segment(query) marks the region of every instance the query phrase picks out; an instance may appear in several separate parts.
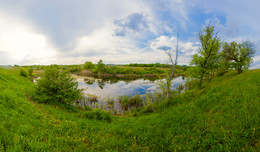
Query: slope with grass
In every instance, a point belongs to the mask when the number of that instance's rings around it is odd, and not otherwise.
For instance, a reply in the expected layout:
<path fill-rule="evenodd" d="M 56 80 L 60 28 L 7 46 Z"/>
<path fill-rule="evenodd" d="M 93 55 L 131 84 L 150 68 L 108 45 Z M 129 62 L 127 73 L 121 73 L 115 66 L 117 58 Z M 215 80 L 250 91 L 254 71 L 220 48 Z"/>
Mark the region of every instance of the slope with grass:
<path fill-rule="evenodd" d="M 214 78 L 201 90 L 195 88 L 173 98 L 167 102 L 156 103 L 153 107 L 156 112 L 152 113 L 137 113 L 135 117 L 123 116 L 110 116 L 108 113 L 96 110 L 92 111 L 82 111 L 70 106 L 62 105 L 51 105 L 39 104 L 29 99 L 28 95 L 32 91 L 34 84 L 27 78 L 20 76 L 19 71 L 4 69 L 0 69 L 0 151 L 110 151 L 204 151 L 208 150 L 213 151 L 258 151 L 260 147 L 260 121 L 259 117 L 260 105 L 260 70 L 255 70 L 247 71 L 239 75 L 232 73 L 228 73 L 223 76 Z"/>

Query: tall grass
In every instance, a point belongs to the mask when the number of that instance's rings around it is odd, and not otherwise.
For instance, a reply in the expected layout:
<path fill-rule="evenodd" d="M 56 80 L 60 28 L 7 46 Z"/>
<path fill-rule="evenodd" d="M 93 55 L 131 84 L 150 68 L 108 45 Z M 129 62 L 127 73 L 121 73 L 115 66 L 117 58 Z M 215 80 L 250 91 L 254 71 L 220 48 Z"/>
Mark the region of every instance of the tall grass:
<path fill-rule="evenodd" d="M 119 103 L 121 104 L 121 108 L 124 110 L 130 110 L 131 108 L 135 108 L 139 107 L 143 105 L 143 100 L 139 94 L 137 94 L 133 96 L 128 97 L 130 96 L 127 96 L 119 97 Z"/>

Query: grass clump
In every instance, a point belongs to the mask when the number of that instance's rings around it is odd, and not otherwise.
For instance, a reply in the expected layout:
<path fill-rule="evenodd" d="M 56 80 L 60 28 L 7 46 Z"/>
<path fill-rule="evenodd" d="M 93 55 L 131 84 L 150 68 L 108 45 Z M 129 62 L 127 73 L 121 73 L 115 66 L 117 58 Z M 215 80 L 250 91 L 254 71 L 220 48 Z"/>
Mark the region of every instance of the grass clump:
<path fill-rule="evenodd" d="M 28 76 L 26 71 L 24 69 L 20 69 L 20 75 L 24 77 L 27 77 Z"/>
<path fill-rule="evenodd" d="M 90 119 L 103 120 L 109 122 L 113 121 L 112 120 L 111 115 L 109 112 L 102 111 L 99 109 L 95 109 L 95 110 L 87 112 L 84 113 L 84 118 Z"/>
<path fill-rule="evenodd" d="M 120 103 L 123 110 L 128 110 L 134 107 L 135 108 L 139 107 L 143 105 L 143 101 L 140 95 L 138 94 L 135 95 L 130 97 L 128 96 L 124 96 L 119 98 L 119 103 Z"/>

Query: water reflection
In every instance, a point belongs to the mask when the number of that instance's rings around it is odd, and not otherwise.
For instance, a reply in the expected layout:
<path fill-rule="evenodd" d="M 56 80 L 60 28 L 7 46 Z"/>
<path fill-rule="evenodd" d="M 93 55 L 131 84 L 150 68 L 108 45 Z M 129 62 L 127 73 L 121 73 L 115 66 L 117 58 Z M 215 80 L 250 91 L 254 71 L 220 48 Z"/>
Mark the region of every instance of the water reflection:
<path fill-rule="evenodd" d="M 148 93 L 153 93 L 158 90 L 159 90 L 158 86 L 155 84 L 159 81 L 158 80 L 152 79 L 137 79 L 133 80 L 127 79 L 121 80 L 123 79 L 100 79 L 85 77 L 81 77 L 77 76 L 76 78 L 78 82 L 79 86 L 79 88 L 84 89 L 84 94 L 89 94 L 97 96 L 104 99 L 113 97 L 115 98 L 121 96 L 129 96 L 133 95 L 138 94 L 142 95 Z M 185 80 L 186 79 L 182 77 L 178 77 L 172 80 L 172 88 L 177 88 L 180 84 L 184 84 Z"/>

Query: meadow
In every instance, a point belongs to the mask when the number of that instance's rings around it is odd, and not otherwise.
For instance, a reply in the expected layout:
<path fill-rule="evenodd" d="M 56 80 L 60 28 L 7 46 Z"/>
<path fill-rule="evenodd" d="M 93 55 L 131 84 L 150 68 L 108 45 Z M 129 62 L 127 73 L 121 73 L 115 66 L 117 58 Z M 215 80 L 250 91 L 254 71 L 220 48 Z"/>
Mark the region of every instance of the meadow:
<path fill-rule="evenodd" d="M 30 98 L 30 95 L 34 88 L 34 84 L 29 77 L 25 77 L 21 75 L 19 70 L 0 68 L 0 151 L 150 151 L 260 151 L 260 80 L 260 70 L 250 70 L 238 75 L 237 72 L 232 71 L 221 76 L 217 76 L 208 81 L 204 80 L 200 89 L 196 83 L 189 85 L 190 89 L 179 95 L 173 96 L 168 100 L 163 100 L 138 109 L 134 110 L 127 115 L 112 115 L 108 112 L 97 109 L 89 109 L 84 111 L 69 105 L 63 104 L 40 104 Z"/>

